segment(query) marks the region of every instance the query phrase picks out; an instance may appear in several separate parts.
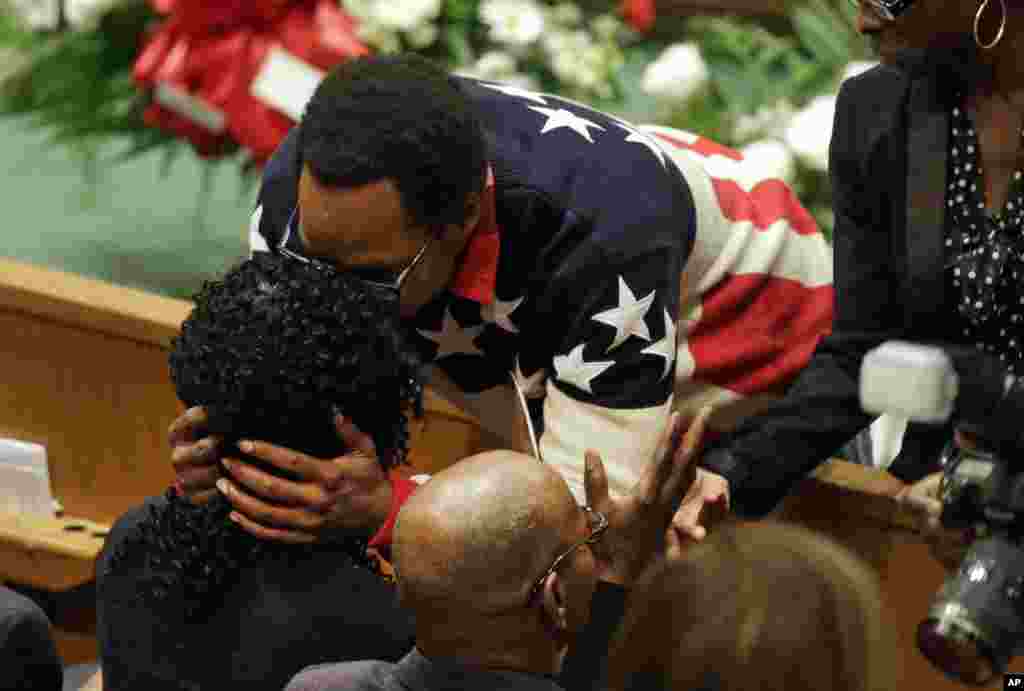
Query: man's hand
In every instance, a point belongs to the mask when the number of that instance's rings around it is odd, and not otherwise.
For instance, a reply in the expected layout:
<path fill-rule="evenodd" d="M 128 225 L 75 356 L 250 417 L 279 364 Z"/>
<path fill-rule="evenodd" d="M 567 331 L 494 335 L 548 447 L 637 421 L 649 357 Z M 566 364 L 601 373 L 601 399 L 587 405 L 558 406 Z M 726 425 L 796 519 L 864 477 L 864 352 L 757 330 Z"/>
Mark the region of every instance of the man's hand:
<path fill-rule="evenodd" d="M 216 493 L 215 484 L 221 474 L 218 464 L 220 457 L 220 439 L 207 434 L 207 413 L 203 407 L 195 407 L 187 410 L 172 423 L 168 433 L 176 479 L 175 486 L 179 494 L 194 504 L 203 504 Z"/>
<path fill-rule="evenodd" d="M 339 415 L 335 418 L 337 432 L 351 453 L 332 459 L 321 459 L 260 441 L 239 441 L 239 449 L 245 454 L 291 473 L 300 479 L 293 481 L 264 472 L 247 462 L 225 458 L 223 463 L 232 477 L 221 480 L 216 484 L 235 509 L 229 517 L 246 531 L 259 538 L 278 542 L 305 543 L 330 540 L 345 536 L 371 537 L 385 522 L 390 512 L 392 497 L 391 483 L 379 463 L 373 441 L 357 429 L 352 422 Z"/>
<path fill-rule="evenodd" d="M 933 533 L 941 529 L 940 518 L 942 510 L 942 504 L 939 498 L 939 492 L 943 476 L 943 472 L 936 472 L 925 477 L 915 483 L 903 486 L 896 495 L 897 502 L 912 511 L 918 519 L 922 532 Z"/>
<path fill-rule="evenodd" d="M 896 495 L 897 502 L 910 509 L 917 517 L 920 530 L 929 546 L 933 556 L 948 569 L 954 569 L 958 567 L 973 541 L 973 529 L 953 530 L 944 528 L 941 524 L 942 503 L 939 497 L 943 473 L 937 471 L 912 484 L 904 486 Z"/>
<path fill-rule="evenodd" d="M 600 580 L 629 586 L 659 551 L 665 550 L 670 558 L 681 550 L 680 540 L 671 526 L 673 515 L 694 480 L 696 469 L 694 464 L 705 429 L 708 410 L 704 409 L 687 428 L 678 412 L 673 414 L 663 436 L 656 456 L 644 469 L 632 493 L 623 499 L 613 500 L 609 495 L 607 478 L 598 452 L 588 451 L 586 455 L 585 488 L 588 505 L 608 516 L 609 526 L 604 536 L 594 547 Z"/>
<path fill-rule="evenodd" d="M 721 476 L 697 467 L 695 478 L 673 520 L 674 527 L 684 538 L 692 542 L 701 542 L 706 536 L 709 528 L 713 528 L 728 515 L 730 503 L 728 481 Z"/>

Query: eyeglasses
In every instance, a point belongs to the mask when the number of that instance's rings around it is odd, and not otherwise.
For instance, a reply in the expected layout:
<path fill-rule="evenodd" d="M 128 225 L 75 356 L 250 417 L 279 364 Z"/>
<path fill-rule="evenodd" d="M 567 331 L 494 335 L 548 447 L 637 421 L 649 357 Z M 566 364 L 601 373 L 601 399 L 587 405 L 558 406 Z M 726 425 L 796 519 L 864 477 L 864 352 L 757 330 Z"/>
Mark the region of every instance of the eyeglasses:
<path fill-rule="evenodd" d="M 859 7 L 861 4 L 869 6 L 872 9 L 883 19 L 887 21 L 894 21 L 908 10 L 915 0 L 850 0 L 855 7 Z"/>
<path fill-rule="evenodd" d="M 561 563 L 579 548 L 585 545 L 593 545 L 599 541 L 608 528 L 608 519 L 604 514 L 584 505 L 582 509 L 586 514 L 590 524 L 590 535 L 585 539 L 575 544 L 557 557 L 553 562 L 551 566 L 534 584 L 529 593 L 527 603 L 531 603 L 542 587 L 544 582 L 552 573 L 556 572 Z"/>
<path fill-rule="evenodd" d="M 279 244 L 277 250 L 281 255 L 310 265 L 326 273 L 346 273 L 375 288 L 387 291 L 398 297 L 402 283 L 423 258 L 433 239 L 429 238 L 408 264 L 398 272 L 386 269 L 361 267 L 355 267 L 343 270 L 333 265 L 314 258 L 308 257 L 288 249 L 285 245 L 297 216 L 297 206 L 292 212 L 286 227 L 287 231 L 283 239 Z"/>

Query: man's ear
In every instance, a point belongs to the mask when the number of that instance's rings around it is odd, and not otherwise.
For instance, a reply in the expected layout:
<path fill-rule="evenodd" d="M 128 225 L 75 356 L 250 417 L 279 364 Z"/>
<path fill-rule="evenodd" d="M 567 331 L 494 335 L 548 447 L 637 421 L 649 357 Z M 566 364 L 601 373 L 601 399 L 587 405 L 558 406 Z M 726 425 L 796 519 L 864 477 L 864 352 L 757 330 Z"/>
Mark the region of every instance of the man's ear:
<path fill-rule="evenodd" d="M 446 244 L 451 254 L 457 254 L 462 251 L 479 222 L 482 214 L 482 197 L 480 192 L 473 192 L 468 195 L 464 207 L 465 211 L 464 220 L 460 223 L 452 223 L 439 227 L 432 231 L 437 239 Z"/>
<path fill-rule="evenodd" d="M 482 192 L 472 192 L 467 197 L 465 204 L 465 220 L 463 224 L 464 229 L 468 231 L 476 227 L 480 220 L 482 213 Z"/>
<path fill-rule="evenodd" d="M 560 633 L 566 632 L 569 628 L 568 611 L 568 596 L 565 581 L 555 572 L 550 574 L 543 582 L 541 594 L 542 609 L 546 623 L 553 630 Z"/>

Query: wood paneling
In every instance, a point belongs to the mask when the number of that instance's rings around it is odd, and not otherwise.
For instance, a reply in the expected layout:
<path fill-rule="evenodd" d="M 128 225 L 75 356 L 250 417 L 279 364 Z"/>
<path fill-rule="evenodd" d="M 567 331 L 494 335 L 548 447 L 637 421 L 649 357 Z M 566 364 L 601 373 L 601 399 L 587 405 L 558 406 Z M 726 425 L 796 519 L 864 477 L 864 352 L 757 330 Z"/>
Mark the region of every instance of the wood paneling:
<path fill-rule="evenodd" d="M 108 524 L 147 495 L 161 492 L 172 481 L 165 432 L 179 409 L 167 372 L 165 347 L 190 308 L 187 303 L 79 277 L 4 260 L 0 264 L 0 366 L 4 383 L 0 390 L 0 434 L 43 444 L 47 449 L 53 491 L 68 515 Z"/>

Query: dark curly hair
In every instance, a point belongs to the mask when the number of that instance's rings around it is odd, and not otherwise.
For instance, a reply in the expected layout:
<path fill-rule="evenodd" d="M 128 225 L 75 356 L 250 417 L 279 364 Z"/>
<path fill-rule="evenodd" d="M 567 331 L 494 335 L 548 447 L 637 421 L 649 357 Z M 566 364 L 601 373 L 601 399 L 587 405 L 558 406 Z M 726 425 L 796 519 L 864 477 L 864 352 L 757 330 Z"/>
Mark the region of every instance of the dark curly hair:
<path fill-rule="evenodd" d="M 443 69 L 419 55 L 364 57 L 340 64 L 319 85 L 305 109 L 299 130 L 301 157 L 319 182 L 330 187 L 353 187 L 385 179 L 394 179 L 404 208 L 416 225 L 437 226 L 462 223 L 465 219 L 465 203 L 470 194 L 482 190 L 486 168 L 485 142 L 482 128 L 470 102 L 454 78 Z"/>
<path fill-rule="evenodd" d="M 340 411 L 373 439 L 384 469 L 405 461 L 408 437 L 406 412 L 423 413 L 418 359 L 403 342 L 390 296 L 354 278 L 275 254 L 257 253 L 216 281 L 206 283 L 195 298 L 195 307 L 172 342 L 170 373 L 180 400 L 188 406 L 201 405 L 208 411 L 208 433 L 222 437 L 224 453 L 284 477 L 289 474 L 241 454 L 235 445 L 239 439 L 260 439 L 321 458 L 335 458 L 346 451 L 335 430 L 333 415 Z M 204 505 L 195 505 L 168 489 L 166 503 L 153 505 L 134 539 L 123 542 L 111 560 L 112 571 L 131 554 L 142 554 L 155 577 L 148 594 L 164 601 L 171 592 L 180 594 L 186 618 L 194 619 L 210 611 L 244 563 L 263 558 L 300 558 L 317 547 L 266 543 L 250 535 L 227 519 L 232 507 L 219 493 Z M 376 571 L 377 563 L 366 555 L 366 539 L 348 538 L 331 549 L 345 551 L 355 564 Z"/>

